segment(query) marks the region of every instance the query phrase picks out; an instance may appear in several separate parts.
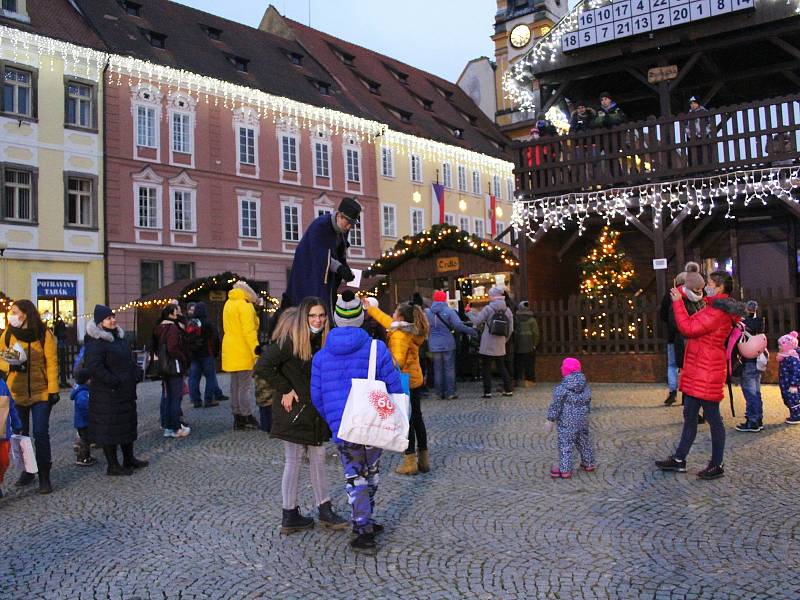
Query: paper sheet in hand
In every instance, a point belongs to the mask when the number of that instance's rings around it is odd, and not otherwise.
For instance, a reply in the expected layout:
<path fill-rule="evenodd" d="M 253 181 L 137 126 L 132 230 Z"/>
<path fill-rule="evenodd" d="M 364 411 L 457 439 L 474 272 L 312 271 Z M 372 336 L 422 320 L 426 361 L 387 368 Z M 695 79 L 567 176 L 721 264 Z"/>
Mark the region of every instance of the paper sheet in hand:
<path fill-rule="evenodd" d="M 362 274 L 362 270 L 358 269 L 351 269 L 352 272 L 355 278 L 351 281 L 347 283 L 347 287 L 360 288 Z"/>

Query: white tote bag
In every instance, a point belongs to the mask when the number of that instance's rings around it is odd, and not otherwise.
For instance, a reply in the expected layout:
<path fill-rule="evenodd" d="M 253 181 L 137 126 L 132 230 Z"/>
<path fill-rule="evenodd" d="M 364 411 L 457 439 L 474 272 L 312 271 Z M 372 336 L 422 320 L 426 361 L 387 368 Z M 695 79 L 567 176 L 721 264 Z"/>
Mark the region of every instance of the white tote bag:
<path fill-rule="evenodd" d="M 406 450 L 408 445 L 409 418 L 410 406 L 407 394 L 388 394 L 384 381 L 376 380 L 377 341 L 373 339 L 370 351 L 368 379 L 351 379 L 351 387 L 342 417 L 337 437 L 348 442 L 400 452 Z"/>
<path fill-rule="evenodd" d="M 39 472 L 32 443 L 31 438 L 27 436 L 12 434 L 11 439 L 11 454 L 13 462 L 18 470 L 34 474 Z"/>

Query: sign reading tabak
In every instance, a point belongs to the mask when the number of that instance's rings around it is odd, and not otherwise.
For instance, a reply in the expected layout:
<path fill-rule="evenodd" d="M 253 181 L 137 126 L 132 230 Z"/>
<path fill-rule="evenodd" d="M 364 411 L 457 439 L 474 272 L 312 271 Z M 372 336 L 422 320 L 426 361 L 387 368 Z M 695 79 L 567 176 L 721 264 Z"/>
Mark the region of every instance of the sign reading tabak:
<path fill-rule="evenodd" d="M 459 259 L 458 257 L 446 257 L 442 258 L 437 258 L 437 272 L 446 272 L 455 271 L 459 270 L 460 266 Z"/>

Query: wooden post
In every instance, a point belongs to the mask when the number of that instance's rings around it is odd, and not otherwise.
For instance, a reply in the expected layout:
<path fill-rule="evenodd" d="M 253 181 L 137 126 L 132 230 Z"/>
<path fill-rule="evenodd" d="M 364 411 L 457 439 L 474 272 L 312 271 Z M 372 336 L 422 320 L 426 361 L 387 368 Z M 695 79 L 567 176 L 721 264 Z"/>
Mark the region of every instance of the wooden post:
<path fill-rule="evenodd" d="M 653 217 L 653 225 L 654 259 L 660 259 L 665 258 L 664 239 L 664 233 L 662 220 L 663 214 L 663 209 L 660 214 L 656 213 L 654 208 Z M 657 296 L 660 300 L 667 292 L 666 282 L 666 269 L 655 270 L 657 289 Z"/>
<path fill-rule="evenodd" d="M 677 264 L 677 268 L 678 272 L 682 271 L 684 266 L 686 263 L 683 230 L 683 226 L 677 228 L 676 232 L 675 249 L 675 257 Z"/>
<path fill-rule="evenodd" d="M 520 232 L 518 249 L 519 253 L 519 283 L 516 288 L 516 295 L 518 300 L 528 299 L 529 301 L 532 300 L 529 296 L 528 267 L 528 248 L 527 227 L 524 227 Z"/>

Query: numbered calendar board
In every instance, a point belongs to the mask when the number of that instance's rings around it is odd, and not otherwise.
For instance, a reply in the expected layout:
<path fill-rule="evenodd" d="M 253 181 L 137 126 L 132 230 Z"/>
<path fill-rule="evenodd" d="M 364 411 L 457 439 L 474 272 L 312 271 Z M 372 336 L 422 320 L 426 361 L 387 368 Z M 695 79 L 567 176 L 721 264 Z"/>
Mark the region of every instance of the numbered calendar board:
<path fill-rule="evenodd" d="M 578 29 L 562 35 L 562 49 L 566 52 L 635 35 L 693 22 L 730 13 L 752 9 L 755 7 L 755 0 L 616 0 L 601 7 L 585 11 L 578 15 Z"/>

